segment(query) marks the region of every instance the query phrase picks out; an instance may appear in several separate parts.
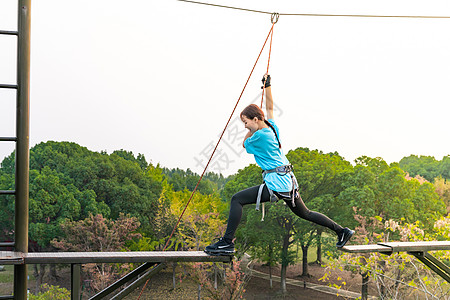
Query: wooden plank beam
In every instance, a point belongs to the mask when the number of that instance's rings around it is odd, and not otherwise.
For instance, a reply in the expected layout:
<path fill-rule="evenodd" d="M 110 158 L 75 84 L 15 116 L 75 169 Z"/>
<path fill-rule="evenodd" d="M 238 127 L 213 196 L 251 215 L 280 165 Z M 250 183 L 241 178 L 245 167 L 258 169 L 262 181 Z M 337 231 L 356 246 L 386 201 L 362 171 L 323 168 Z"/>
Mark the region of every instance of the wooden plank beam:
<path fill-rule="evenodd" d="M 424 252 L 442 250 L 450 250 L 450 241 L 421 241 L 419 242 L 394 242 L 382 243 L 366 245 L 352 245 L 341 248 L 341 250 L 345 252 L 356 253 L 363 253 L 378 252 L 382 253 L 397 252 Z"/>
<path fill-rule="evenodd" d="M 3 264 L 52 264 L 54 263 L 65 264 L 108 263 L 135 263 L 152 262 L 156 263 L 167 262 L 230 262 L 233 256 L 212 256 L 200 251 L 167 251 L 163 252 L 155 251 L 137 252 L 139 251 L 127 252 L 44 252 L 26 253 L 2 251 L 0 254 L 0 262 Z"/>
<path fill-rule="evenodd" d="M 19 252 L 5 251 L 0 251 L 0 265 L 9 265 L 24 264 L 24 260 L 22 255 L 23 254 Z"/>
<path fill-rule="evenodd" d="M 450 250 L 450 241 L 421 241 L 417 242 L 398 242 L 380 243 L 377 245 L 381 245 L 391 247 L 393 252 L 424 252 L 442 250 Z"/>
<path fill-rule="evenodd" d="M 339 249 L 342 251 L 352 253 L 368 253 L 377 252 L 389 254 L 392 253 L 392 248 L 386 246 L 374 244 L 369 244 L 371 245 L 353 245 L 345 246 Z"/>

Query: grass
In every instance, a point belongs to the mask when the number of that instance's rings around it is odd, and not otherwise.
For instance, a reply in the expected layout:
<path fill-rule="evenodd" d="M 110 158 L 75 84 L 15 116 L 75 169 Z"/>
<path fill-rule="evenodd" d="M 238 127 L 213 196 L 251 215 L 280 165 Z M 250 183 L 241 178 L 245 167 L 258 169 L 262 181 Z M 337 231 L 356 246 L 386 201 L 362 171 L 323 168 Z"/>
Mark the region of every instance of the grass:
<path fill-rule="evenodd" d="M 0 271 L 0 283 L 6 283 L 13 282 L 14 276 L 14 266 L 12 265 L 5 265 L 3 271 Z"/>
<path fill-rule="evenodd" d="M 4 265 L 4 270 L 0 272 L 0 295 L 5 295 L 12 294 L 13 290 L 14 272 L 14 266 L 12 265 Z M 34 280 L 33 271 L 33 267 L 32 265 L 28 265 L 28 272 L 29 280 L 28 285 L 30 285 L 31 281 Z"/>

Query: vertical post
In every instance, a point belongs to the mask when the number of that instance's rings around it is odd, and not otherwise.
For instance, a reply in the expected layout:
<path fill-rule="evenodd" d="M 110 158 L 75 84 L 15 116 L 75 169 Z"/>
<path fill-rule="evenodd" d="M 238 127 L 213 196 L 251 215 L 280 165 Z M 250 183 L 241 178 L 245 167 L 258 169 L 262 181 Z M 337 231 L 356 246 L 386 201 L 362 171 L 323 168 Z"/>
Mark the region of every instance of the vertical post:
<path fill-rule="evenodd" d="M 79 264 L 71 264 L 71 299 L 74 300 L 80 300 L 81 294 L 81 281 L 80 277 L 81 273 L 81 265 Z"/>
<path fill-rule="evenodd" d="M 218 289 L 217 278 L 217 267 L 216 263 L 213 263 L 214 269 L 214 289 L 216 290 Z"/>
<path fill-rule="evenodd" d="M 175 291 L 176 287 L 176 269 L 177 263 L 175 262 L 174 261 L 172 265 L 173 269 L 173 288 Z"/>
<path fill-rule="evenodd" d="M 18 52 L 17 61 L 17 97 L 16 134 L 17 138 L 15 158 L 16 159 L 15 188 L 16 192 L 15 205 L 15 251 L 26 253 L 28 252 L 28 214 L 29 180 L 29 102 L 30 54 L 31 0 L 18 0 L 18 41 L 17 48 Z M 14 269 L 14 298 L 21 300 L 27 299 L 27 265 L 16 265 Z"/>

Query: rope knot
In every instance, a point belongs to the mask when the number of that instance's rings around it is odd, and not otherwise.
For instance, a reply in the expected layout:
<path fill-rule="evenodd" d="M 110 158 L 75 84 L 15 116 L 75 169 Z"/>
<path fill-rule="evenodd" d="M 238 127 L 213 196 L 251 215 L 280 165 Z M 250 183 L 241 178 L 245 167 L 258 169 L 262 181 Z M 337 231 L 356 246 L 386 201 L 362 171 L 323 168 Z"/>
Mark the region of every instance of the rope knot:
<path fill-rule="evenodd" d="M 279 17 L 279 13 L 272 13 L 271 16 L 271 23 L 274 24 L 278 22 Z"/>

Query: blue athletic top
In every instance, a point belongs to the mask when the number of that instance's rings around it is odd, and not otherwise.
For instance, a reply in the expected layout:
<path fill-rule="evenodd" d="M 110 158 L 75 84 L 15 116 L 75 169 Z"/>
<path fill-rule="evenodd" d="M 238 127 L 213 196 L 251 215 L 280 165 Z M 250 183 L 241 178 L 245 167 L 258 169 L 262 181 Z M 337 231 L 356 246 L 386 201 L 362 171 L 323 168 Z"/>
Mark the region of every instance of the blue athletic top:
<path fill-rule="evenodd" d="M 269 170 L 280 166 L 289 164 L 288 160 L 280 148 L 276 137 L 272 129 L 269 127 L 258 130 L 250 137 L 245 140 L 244 145 L 248 154 L 253 154 L 256 162 L 263 170 Z M 276 173 L 269 173 L 264 178 L 268 188 L 274 191 L 281 192 L 290 192 L 292 189 L 292 180 L 289 174 L 284 175 L 279 175 Z M 279 130 L 273 119 L 268 119 L 269 123 L 273 126 L 280 139 Z"/>

